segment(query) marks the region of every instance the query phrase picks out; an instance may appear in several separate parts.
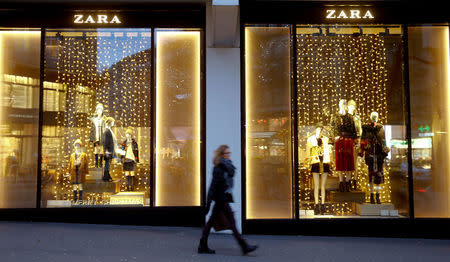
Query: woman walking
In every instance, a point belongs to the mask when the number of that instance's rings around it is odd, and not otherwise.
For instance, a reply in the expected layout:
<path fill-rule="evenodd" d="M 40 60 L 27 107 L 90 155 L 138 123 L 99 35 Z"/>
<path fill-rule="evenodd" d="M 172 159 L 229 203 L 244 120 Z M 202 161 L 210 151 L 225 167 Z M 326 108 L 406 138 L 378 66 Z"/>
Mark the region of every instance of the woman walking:
<path fill-rule="evenodd" d="M 257 249 L 257 246 L 247 244 L 238 231 L 235 225 L 234 215 L 229 203 L 234 201 L 231 193 L 234 181 L 233 180 L 235 172 L 235 168 L 230 159 L 231 154 L 230 149 L 227 145 L 221 145 L 216 149 L 213 161 L 214 167 L 212 181 L 207 196 L 206 215 L 208 212 L 213 200 L 215 203 L 211 215 L 208 221 L 204 226 L 198 249 L 198 253 L 214 254 L 216 252 L 209 248 L 207 243 L 209 234 L 212 227 L 218 220 L 220 215 L 224 216 L 237 241 L 238 241 L 244 255 Z"/>

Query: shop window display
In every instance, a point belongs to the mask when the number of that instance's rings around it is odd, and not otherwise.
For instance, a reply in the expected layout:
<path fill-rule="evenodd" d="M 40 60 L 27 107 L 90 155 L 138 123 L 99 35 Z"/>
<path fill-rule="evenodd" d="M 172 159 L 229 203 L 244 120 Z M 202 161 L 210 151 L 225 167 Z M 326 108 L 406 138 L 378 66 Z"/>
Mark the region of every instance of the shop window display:
<path fill-rule="evenodd" d="M 55 29 L 47 29 L 45 37 L 45 74 L 43 106 L 42 149 L 42 184 L 41 207 L 97 206 L 145 206 L 150 204 L 151 160 L 150 156 L 151 136 L 151 29 L 99 29 L 95 30 Z"/>
<path fill-rule="evenodd" d="M 300 26 L 296 28 L 297 109 L 298 117 L 299 208 L 299 218 L 322 217 L 378 217 L 382 216 L 399 217 L 408 215 L 407 178 L 407 170 L 404 165 L 407 161 L 406 149 L 402 147 L 397 148 L 395 141 L 406 142 L 404 115 L 402 30 L 400 26 L 390 25 L 380 26 L 372 25 L 358 26 L 332 25 Z"/>

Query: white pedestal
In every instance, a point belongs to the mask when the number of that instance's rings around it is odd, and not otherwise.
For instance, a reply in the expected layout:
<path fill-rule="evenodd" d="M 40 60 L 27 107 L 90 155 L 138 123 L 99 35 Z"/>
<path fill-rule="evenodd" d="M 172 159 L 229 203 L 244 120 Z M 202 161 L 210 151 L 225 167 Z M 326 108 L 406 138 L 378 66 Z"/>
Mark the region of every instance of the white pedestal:
<path fill-rule="evenodd" d="M 356 206 L 356 212 L 358 215 L 365 216 L 382 216 L 380 215 L 388 216 L 390 210 L 394 210 L 394 205 L 392 204 L 365 204 L 367 203 L 361 204 L 357 203 Z"/>
<path fill-rule="evenodd" d="M 143 192 L 121 192 L 116 194 L 115 194 L 110 197 L 110 205 L 142 205 L 142 207 L 145 203 L 145 193 Z"/>
<path fill-rule="evenodd" d="M 51 208 L 66 207 L 71 207 L 71 201 L 69 200 L 47 200 L 47 208 Z"/>

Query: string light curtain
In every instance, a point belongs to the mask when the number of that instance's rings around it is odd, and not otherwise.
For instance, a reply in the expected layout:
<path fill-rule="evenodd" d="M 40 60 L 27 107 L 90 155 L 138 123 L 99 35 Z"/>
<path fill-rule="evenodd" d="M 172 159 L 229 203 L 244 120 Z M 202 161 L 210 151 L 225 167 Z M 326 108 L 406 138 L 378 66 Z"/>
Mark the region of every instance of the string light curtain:
<path fill-rule="evenodd" d="M 312 134 L 316 123 L 320 122 L 327 126 L 325 135 L 331 138 L 331 117 L 339 111 L 339 99 L 352 99 L 356 102 L 357 112 L 363 124 L 370 123 L 370 113 L 376 111 L 379 115 L 379 123 L 386 125 L 388 113 L 386 82 L 387 84 L 386 53 L 384 36 L 379 34 L 343 33 L 330 33 L 330 28 L 322 27 L 297 32 L 297 44 L 296 48 L 297 56 L 296 66 L 297 72 L 297 93 L 299 145 L 299 152 L 305 148 L 307 137 Z M 307 205 L 313 199 L 312 178 L 308 175 L 309 171 L 306 166 L 300 169 L 299 179 L 300 183 L 299 189 L 300 201 Z M 365 191 L 369 192 L 367 169 L 362 159 L 358 159 L 357 178 L 360 187 Z M 337 203 L 327 206 L 327 211 L 340 215 L 353 213 L 350 203 Z M 390 192 L 389 171 L 385 170 L 386 181 L 381 192 L 381 198 L 383 202 L 390 202 Z M 298 161 L 302 164 L 304 157 L 300 152 Z M 310 210 L 312 206 L 305 208 Z"/>
<path fill-rule="evenodd" d="M 149 198 L 150 177 L 151 111 L 151 30 L 137 29 L 104 29 L 102 30 L 49 30 L 46 35 L 46 57 L 45 78 L 47 83 L 56 83 L 61 88 L 53 95 L 45 96 L 44 100 L 53 100 L 66 104 L 58 108 L 66 109 L 55 112 L 44 112 L 44 120 L 43 134 L 47 136 L 47 140 L 52 139 L 59 143 L 46 143 L 43 136 L 43 159 L 46 159 L 45 152 L 55 152 L 54 163 L 49 163 L 47 171 L 44 167 L 42 172 L 55 172 L 55 182 L 52 188 L 53 199 L 60 200 L 72 200 L 72 186 L 66 174 L 70 155 L 73 151 L 73 142 L 79 138 L 85 146 L 85 151 L 88 155 L 90 168 L 94 166 L 93 144 L 89 142 L 89 137 L 91 122 L 89 118 L 95 114 L 96 103 L 103 103 L 105 115 L 113 117 L 116 121 L 114 129 L 119 146 L 125 138 L 125 129 L 131 128 L 140 150 L 140 165 L 136 170 L 136 191 L 144 191 Z M 120 166 L 116 162 L 111 169 L 113 178 L 120 181 L 120 191 L 124 191 L 126 187 L 124 175 Z M 109 194 L 87 192 L 87 200 L 94 200 L 98 203 L 107 204 Z M 66 99 L 62 99 L 56 94 L 62 94 Z M 45 105 L 52 102 L 44 101 Z"/>

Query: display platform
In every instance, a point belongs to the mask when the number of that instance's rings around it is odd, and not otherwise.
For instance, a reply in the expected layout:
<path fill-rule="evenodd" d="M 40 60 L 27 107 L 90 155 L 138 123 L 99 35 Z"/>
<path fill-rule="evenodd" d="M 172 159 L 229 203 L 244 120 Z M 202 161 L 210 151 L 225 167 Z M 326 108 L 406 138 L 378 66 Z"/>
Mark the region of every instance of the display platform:
<path fill-rule="evenodd" d="M 137 205 L 144 206 L 144 205 L 146 201 L 145 196 L 145 192 L 120 192 L 116 194 L 115 194 L 110 197 L 110 205 Z"/>
<path fill-rule="evenodd" d="M 345 202 L 364 203 L 365 201 L 365 193 L 361 191 L 344 192 L 334 191 L 330 191 L 330 201 L 333 202 Z"/>
<path fill-rule="evenodd" d="M 83 184 L 83 188 L 85 192 L 90 193 L 114 193 L 118 192 L 120 187 L 119 180 L 115 180 L 111 182 L 106 182 L 102 180 L 85 180 L 87 181 Z"/>
<path fill-rule="evenodd" d="M 365 216 L 398 216 L 398 210 L 395 210 L 394 205 L 389 203 L 383 204 L 374 204 L 365 203 L 361 204 L 356 204 L 356 212 L 358 215 Z"/>
<path fill-rule="evenodd" d="M 103 172 L 102 168 L 89 168 L 89 172 L 86 176 L 86 180 L 101 180 L 103 176 Z"/>
<path fill-rule="evenodd" d="M 67 207 L 71 207 L 72 203 L 70 200 L 47 200 L 47 208 L 56 208 Z"/>

